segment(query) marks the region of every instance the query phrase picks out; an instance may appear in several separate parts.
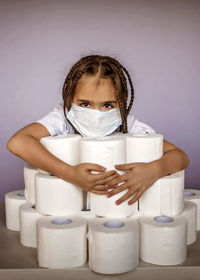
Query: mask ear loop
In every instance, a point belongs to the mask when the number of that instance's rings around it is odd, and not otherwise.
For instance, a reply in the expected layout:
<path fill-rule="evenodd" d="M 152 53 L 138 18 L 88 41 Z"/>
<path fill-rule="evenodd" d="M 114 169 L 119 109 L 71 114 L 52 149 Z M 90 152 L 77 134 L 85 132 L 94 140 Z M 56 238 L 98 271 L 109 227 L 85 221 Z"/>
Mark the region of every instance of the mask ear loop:
<path fill-rule="evenodd" d="M 72 124 L 68 119 L 67 120 L 72 127 L 74 131 L 74 134 L 80 134 L 81 135 Z"/>
<path fill-rule="evenodd" d="M 76 129 L 73 125 L 69 120 L 69 119 L 65 117 L 66 121 L 71 125 L 74 131 L 74 134 L 78 134 L 82 136 Z M 66 112 L 66 115 L 67 117 L 67 113 L 70 111 Z"/>

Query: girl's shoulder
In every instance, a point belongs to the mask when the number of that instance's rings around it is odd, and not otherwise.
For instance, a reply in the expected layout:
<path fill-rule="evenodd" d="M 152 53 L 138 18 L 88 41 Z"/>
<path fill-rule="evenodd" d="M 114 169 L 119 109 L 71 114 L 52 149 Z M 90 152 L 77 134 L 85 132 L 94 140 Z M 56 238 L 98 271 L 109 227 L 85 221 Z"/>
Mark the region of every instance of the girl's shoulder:
<path fill-rule="evenodd" d="M 51 111 L 45 115 L 40 119 L 35 122 L 37 122 L 45 126 L 49 132 L 51 136 L 62 135 L 69 133 L 74 133 L 74 131 L 72 127 L 68 121 L 66 119 L 64 115 L 63 108 L 63 102 L 60 102 L 54 107 L 52 111 Z"/>
<path fill-rule="evenodd" d="M 127 122 L 128 129 L 128 133 L 133 134 L 144 134 L 148 133 L 149 134 L 156 134 L 155 130 L 150 126 L 140 121 L 136 118 L 135 117 L 134 115 L 128 115 Z"/>

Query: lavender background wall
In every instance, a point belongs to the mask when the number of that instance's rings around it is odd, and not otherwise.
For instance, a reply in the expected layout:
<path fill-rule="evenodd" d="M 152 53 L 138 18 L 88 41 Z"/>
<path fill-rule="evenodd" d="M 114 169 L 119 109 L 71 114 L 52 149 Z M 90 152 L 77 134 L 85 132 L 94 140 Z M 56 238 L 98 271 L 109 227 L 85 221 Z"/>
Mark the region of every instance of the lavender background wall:
<path fill-rule="evenodd" d="M 84 0 L 77 1 L 57 0 L 28 0 L 8 0 L 0 2 L 0 80 L 1 105 L 0 112 L 1 141 L 0 160 L 0 200 L 4 201 L 4 193 L 24 187 L 23 178 L 23 171 L 24 161 L 10 153 L 6 148 L 7 141 L 15 132 L 24 126 L 40 118 L 51 110 L 61 99 L 61 91 L 64 79 L 71 66 L 83 56 L 97 53 L 115 57 L 125 66 L 130 73 L 135 87 L 134 115 L 140 120 L 150 125 L 159 133 L 163 134 L 165 139 L 180 147 L 189 155 L 190 165 L 186 172 L 186 188 L 200 188 L 199 155 L 200 147 L 199 104 L 200 100 L 199 89 L 200 54 L 200 1 L 196 0 L 129 0 L 109 0 L 94 1 Z"/>

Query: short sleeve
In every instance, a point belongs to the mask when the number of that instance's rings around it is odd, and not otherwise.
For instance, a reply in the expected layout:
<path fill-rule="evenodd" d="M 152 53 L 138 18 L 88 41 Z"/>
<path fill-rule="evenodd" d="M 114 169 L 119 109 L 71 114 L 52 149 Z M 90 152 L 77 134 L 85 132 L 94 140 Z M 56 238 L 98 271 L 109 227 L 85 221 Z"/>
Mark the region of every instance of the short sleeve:
<path fill-rule="evenodd" d="M 70 132 L 69 124 L 65 118 L 63 110 L 63 103 L 59 103 L 53 110 L 40 119 L 34 122 L 37 122 L 45 126 L 49 132 L 51 136 L 62 135 Z"/>
<path fill-rule="evenodd" d="M 129 115 L 131 116 L 128 116 L 127 122 L 128 128 L 128 133 L 133 134 L 147 134 L 151 135 L 156 134 L 156 131 L 150 126 L 142 122 L 138 121 L 138 119 L 136 119 L 133 115 Z"/>

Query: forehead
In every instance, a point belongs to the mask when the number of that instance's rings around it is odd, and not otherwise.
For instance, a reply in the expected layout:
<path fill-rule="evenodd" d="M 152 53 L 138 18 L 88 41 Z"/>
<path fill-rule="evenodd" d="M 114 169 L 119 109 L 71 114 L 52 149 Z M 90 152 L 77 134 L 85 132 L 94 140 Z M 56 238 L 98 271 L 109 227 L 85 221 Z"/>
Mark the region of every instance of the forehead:
<path fill-rule="evenodd" d="M 100 98 L 103 100 L 108 99 L 116 99 L 115 89 L 114 86 L 113 82 L 111 78 L 107 79 L 100 78 L 96 77 L 82 77 L 77 84 L 75 91 L 75 96 L 73 97 L 85 99 L 97 98 L 99 99 Z"/>

